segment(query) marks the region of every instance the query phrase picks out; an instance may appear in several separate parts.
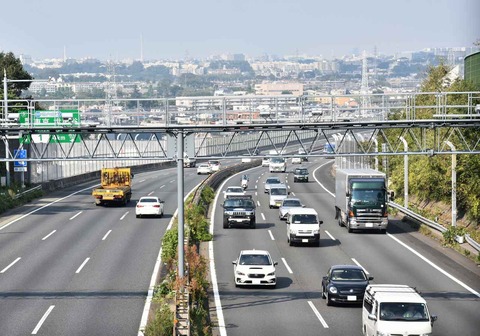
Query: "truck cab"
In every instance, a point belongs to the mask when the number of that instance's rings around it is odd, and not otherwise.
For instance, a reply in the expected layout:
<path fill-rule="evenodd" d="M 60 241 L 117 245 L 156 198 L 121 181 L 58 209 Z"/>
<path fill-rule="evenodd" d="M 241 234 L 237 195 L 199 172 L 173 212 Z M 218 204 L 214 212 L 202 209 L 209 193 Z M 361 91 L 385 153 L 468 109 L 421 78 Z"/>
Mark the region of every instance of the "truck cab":
<path fill-rule="evenodd" d="M 292 208 L 287 215 L 286 223 L 287 227 L 287 241 L 291 247 L 296 243 L 312 243 L 319 247 L 320 243 L 320 225 L 324 222 L 319 220 L 316 210 L 312 208 Z"/>
<path fill-rule="evenodd" d="M 269 172 L 286 172 L 287 163 L 286 162 L 285 158 L 281 157 L 271 157 L 269 161 Z"/>
<path fill-rule="evenodd" d="M 269 207 L 270 209 L 274 208 L 278 208 L 281 206 L 282 202 L 289 194 L 287 187 L 285 184 L 273 184 L 270 186 L 269 197 Z"/>

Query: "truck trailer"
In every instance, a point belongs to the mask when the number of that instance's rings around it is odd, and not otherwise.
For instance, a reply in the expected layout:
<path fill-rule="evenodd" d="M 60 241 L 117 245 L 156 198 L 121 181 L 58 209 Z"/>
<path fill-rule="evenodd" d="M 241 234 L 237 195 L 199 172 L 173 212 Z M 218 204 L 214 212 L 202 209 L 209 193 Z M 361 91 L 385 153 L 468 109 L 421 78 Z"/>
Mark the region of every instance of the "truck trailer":
<path fill-rule="evenodd" d="M 336 218 L 340 226 L 346 226 L 349 233 L 356 229 L 379 230 L 385 234 L 388 224 L 388 213 L 387 209 L 388 197 L 386 176 L 384 173 L 370 169 L 337 169 L 335 181 L 335 208 Z"/>

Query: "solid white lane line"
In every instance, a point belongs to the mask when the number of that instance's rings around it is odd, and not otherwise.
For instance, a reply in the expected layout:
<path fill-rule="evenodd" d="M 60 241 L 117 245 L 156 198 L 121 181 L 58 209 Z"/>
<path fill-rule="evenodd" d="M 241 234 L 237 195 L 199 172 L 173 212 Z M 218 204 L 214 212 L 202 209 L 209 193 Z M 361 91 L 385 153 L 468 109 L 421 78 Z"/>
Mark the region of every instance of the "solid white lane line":
<path fill-rule="evenodd" d="M 261 213 L 261 216 L 264 221 L 266 220 L 266 219 L 263 213 Z"/>
<path fill-rule="evenodd" d="M 320 321 L 322 324 L 324 328 L 329 328 L 329 327 L 323 318 L 314 305 L 311 301 L 308 301 L 309 306 L 310 306 L 314 313 Z"/>
<path fill-rule="evenodd" d="M 164 188 L 165 186 L 166 185 L 162 185 L 161 187 L 160 185 L 160 189 Z"/>
<path fill-rule="evenodd" d="M 136 183 L 140 183 L 145 181 L 145 179 L 141 180 Z"/>
<path fill-rule="evenodd" d="M 355 258 L 351 258 L 352 261 L 357 265 L 363 269 L 368 276 L 370 274 Z"/>
<path fill-rule="evenodd" d="M 257 206 L 259 206 L 260 208 L 260 203 L 257 199 Z"/>
<path fill-rule="evenodd" d="M 80 266 L 75 273 L 77 274 L 80 273 L 80 272 L 85 265 L 89 260 L 91 258 L 86 258 L 85 260 Z"/>
<path fill-rule="evenodd" d="M 276 240 L 275 239 L 271 231 L 272 230 L 268 230 L 268 232 L 270 236 L 272 241 Z"/>
<path fill-rule="evenodd" d="M 293 274 L 293 272 L 287 263 L 285 259 L 286 258 L 281 258 L 281 259 L 285 266 L 287 270 L 290 274 Z"/>
<path fill-rule="evenodd" d="M 37 324 L 35 328 L 32 332 L 32 334 L 37 334 L 37 333 L 55 306 L 56 305 L 51 305 L 53 306 L 50 306 L 43 316 Z"/>
<path fill-rule="evenodd" d="M 330 162 L 326 162 L 315 169 L 312 174 L 315 180 L 320 186 L 322 188 L 327 192 L 333 197 L 335 197 L 334 193 L 331 192 L 321 183 L 320 182 L 315 176 L 315 172 L 319 169 L 328 164 L 330 164 Z"/>
<path fill-rule="evenodd" d="M 18 257 L 18 258 L 6 267 L 1 271 L 0 272 L 0 273 L 4 273 L 11 267 L 21 259 L 21 257 Z"/>
<path fill-rule="evenodd" d="M 49 206 L 56 203 L 61 201 L 70 197 L 86 190 L 92 191 L 90 190 L 94 187 L 100 186 L 98 185 L 100 184 L 96 184 L 77 191 L 66 196 L 49 203 L 29 212 L 9 222 L 0 228 L 0 230 L 2 230 L 8 227 L 18 221 Z"/>
<path fill-rule="evenodd" d="M 332 240 L 336 240 L 326 229 L 325 232 Z"/>
<path fill-rule="evenodd" d="M 151 196 L 154 192 L 155 191 L 150 191 L 152 192 L 148 193 L 148 196 Z"/>
<path fill-rule="evenodd" d="M 290 185 L 287 185 L 287 188 L 290 189 L 291 189 Z"/>
<path fill-rule="evenodd" d="M 258 187 L 259 186 L 255 185 L 255 189 L 258 189 Z"/>
<path fill-rule="evenodd" d="M 129 212 L 128 210 L 120 219 L 121 220 L 122 220 L 126 217 Z"/>
<path fill-rule="evenodd" d="M 175 182 L 175 180 L 171 180 L 171 181 L 168 182 L 171 183 Z"/>
<path fill-rule="evenodd" d="M 41 239 L 44 240 L 45 240 L 57 231 L 55 230 L 54 230 L 46 236 Z"/>
<path fill-rule="evenodd" d="M 406 248 L 437 270 L 458 284 L 470 292 L 478 297 L 480 297 L 480 293 L 476 291 L 441 268 L 425 257 L 418 252 L 401 241 L 399 239 L 388 233 L 387 234 L 387 235 L 398 243 Z"/>
<path fill-rule="evenodd" d="M 290 195 L 295 196 L 295 193 L 293 192 L 290 193 L 292 194 Z"/>
<path fill-rule="evenodd" d="M 81 211 L 79 212 L 70 218 L 69 220 L 72 220 L 81 214 L 83 211 Z"/>
<path fill-rule="evenodd" d="M 106 240 L 106 239 L 108 236 L 112 231 L 113 230 L 109 230 L 104 236 L 102 239 L 102 240 Z"/>

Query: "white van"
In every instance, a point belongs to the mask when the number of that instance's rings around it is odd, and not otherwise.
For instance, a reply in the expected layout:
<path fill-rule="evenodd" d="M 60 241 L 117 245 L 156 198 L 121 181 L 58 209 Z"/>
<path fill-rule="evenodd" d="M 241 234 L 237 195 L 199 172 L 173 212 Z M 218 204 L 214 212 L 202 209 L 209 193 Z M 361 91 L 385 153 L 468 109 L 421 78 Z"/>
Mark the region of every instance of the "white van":
<path fill-rule="evenodd" d="M 292 208 L 287 215 L 286 224 L 287 222 L 287 241 L 291 247 L 295 243 L 313 243 L 318 246 L 320 245 L 320 225 L 324 221 L 319 221 L 317 211 L 312 208 Z"/>
<path fill-rule="evenodd" d="M 431 335 L 433 324 L 437 317 L 429 314 L 427 303 L 414 288 L 404 285 L 378 284 L 367 286 L 364 297 L 362 312 L 362 327 L 363 335 L 373 336 L 382 335 Z"/>
<path fill-rule="evenodd" d="M 284 184 L 272 184 L 271 186 L 270 184 L 269 197 L 269 207 L 270 209 L 275 208 L 279 208 L 281 205 L 283 201 L 290 194 L 287 190 L 287 186 Z"/>

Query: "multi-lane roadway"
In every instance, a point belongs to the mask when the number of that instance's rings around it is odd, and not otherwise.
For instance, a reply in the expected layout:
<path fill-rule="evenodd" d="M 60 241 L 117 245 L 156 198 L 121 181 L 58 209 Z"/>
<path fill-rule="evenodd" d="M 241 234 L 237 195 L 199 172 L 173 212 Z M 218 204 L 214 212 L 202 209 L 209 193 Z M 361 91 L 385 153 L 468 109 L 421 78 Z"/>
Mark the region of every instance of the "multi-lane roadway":
<path fill-rule="evenodd" d="M 220 333 L 224 335 L 361 335 L 361 307 L 327 307 L 321 296 L 321 278 L 332 264 L 359 264 L 375 278 L 373 283 L 401 283 L 417 287 L 427 299 L 431 312 L 440 316 L 434 327 L 435 335 L 478 335 L 480 272 L 472 263 L 427 239 L 419 239 L 417 233 L 404 231 L 405 224 L 394 221 L 387 234 L 365 233 L 349 234 L 334 221 L 333 192 L 334 182 L 330 172 L 332 161 L 313 159 L 306 164 L 311 172 L 310 183 L 294 183 L 292 174 L 275 173 L 289 186 L 292 196 L 299 197 L 306 206 L 316 208 L 322 221 L 320 246 L 287 246 L 285 222 L 278 219 L 278 209 L 268 209 L 267 195 L 263 193 L 263 182 L 270 174 L 265 166 L 249 169 L 250 182 L 248 191 L 257 201 L 257 229 L 240 228 L 222 229 L 222 191 L 227 186 L 240 184 L 240 175 L 234 176 L 221 187 L 212 217 L 214 238 L 211 261 L 215 268 L 213 282 L 217 297 Z M 90 193 L 93 183 L 63 191 L 57 195 L 51 195 L 19 209 L 20 214 L 1 217 L 0 222 L 0 335 L 137 335 L 153 269 L 158 257 L 161 240 L 177 204 L 176 168 L 135 175 L 133 201 L 126 207 L 94 207 Z M 267 249 L 278 263 L 277 270 L 278 283 L 276 289 L 235 287 L 233 281 L 233 262 L 241 249 Z M 165 217 L 135 219 L 134 200 L 146 195 L 155 195 L 165 200 Z M 197 185 L 206 176 L 198 176 L 195 169 L 185 169 L 185 193 Z"/>
<path fill-rule="evenodd" d="M 214 281 L 217 298 L 220 330 L 221 335 L 362 335 L 361 306 L 327 307 L 321 296 L 321 279 L 332 264 L 359 264 L 374 278 L 373 283 L 404 284 L 416 287 L 427 300 L 431 313 L 440 316 L 434 327 L 434 335 L 478 335 L 480 328 L 478 310 L 479 306 L 480 273 L 471 262 L 472 270 L 447 257 L 448 251 L 437 244 L 427 243 L 417 233 L 404 231 L 405 223 L 393 220 L 387 234 L 367 232 L 348 233 L 344 227 L 339 227 L 334 217 L 334 180 L 331 173 L 332 161 L 314 159 L 306 164 L 313 173 L 309 183 L 293 183 L 293 174 L 269 173 L 267 168 L 254 168 L 249 171 L 251 184 L 247 191 L 253 195 L 257 203 L 257 229 L 240 228 L 222 229 L 222 208 L 217 206 L 214 213 L 214 224 L 213 261 L 216 277 Z M 264 180 L 271 175 L 277 175 L 288 185 L 291 195 L 300 198 L 307 207 L 315 208 L 324 222 L 321 226 L 321 246 L 291 246 L 287 243 L 286 224 L 278 218 L 278 210 L 268 208 L 268 198 L 263 189 Z M 277 289 L 257 287 L 234 287 L 232 262 L 242 249 L 257 249 L 268 250 L 277 264 Z M 223 188 L 236 183 L 238 176 L 225 181 Z M 223 201 L 221 195 L 216 203 Z"/>

